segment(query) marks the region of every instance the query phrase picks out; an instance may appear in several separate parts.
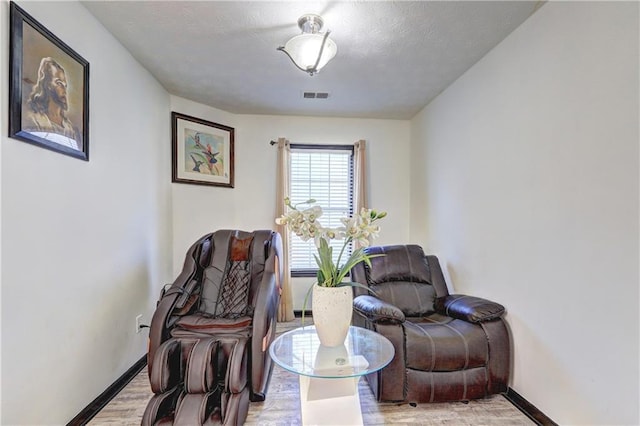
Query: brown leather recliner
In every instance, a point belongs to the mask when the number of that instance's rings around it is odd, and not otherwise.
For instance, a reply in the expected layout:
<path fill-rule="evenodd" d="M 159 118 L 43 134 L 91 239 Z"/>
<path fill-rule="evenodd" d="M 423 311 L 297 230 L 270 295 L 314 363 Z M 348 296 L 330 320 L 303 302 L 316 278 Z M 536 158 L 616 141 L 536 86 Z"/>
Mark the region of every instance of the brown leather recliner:
<path fill-rule="evenodd" d="M 375 294 L 354 286 L 354 307 L 353 324 L 374 330 L 388 338 L 393 344 L 396 352 L 390 364 L 380 371 L 365 376 L 378 401 L 415 403 L 420 402 L 465 401 L 507 391 L 511 362 L 511 346 L 509 334 L 502 316 L 505 310 L 502 305 L 476 297 L 449 294 L 438 260 L 434 255 L 425 256 L 421 247 L 415 244 L 366 248 L 366 253 L 383 256 L 371 258 L 371 268 L 361 262 L 352 271 L 351 280 L 368 286 Z"/>
<path fill-rule="evenodd" d="M 233 425 L 242 424 L 246 418 L 250 401 L 262 401 L 265 397 L 273 365 L 267 350 L 274 338 L 280 293 L 279 280 L 282 270 L 282 242 L 279 234 L 272 231 L 245 232 L 234 230 L 221 230 L 203 236 L 191 246 L 187 253 L 182 272 L 168 289 L 162 293 L 151 323 L 148 362 L 148 371 L 152 390 L 155 394 L 147 405 L 142 421 L 143 425 L 176 424 L 187 425 L 218 424 Z"/>

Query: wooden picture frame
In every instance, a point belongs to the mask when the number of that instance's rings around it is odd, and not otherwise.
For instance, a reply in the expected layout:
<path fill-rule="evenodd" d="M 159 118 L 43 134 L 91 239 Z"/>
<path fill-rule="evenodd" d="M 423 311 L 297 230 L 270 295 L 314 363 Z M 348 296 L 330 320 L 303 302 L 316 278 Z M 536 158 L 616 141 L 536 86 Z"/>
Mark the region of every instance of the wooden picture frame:
<path fill-rule="evenodd" d="M 172 182 L 226 187 L 234 188 L 234 128 L 172 111 Z"/>
<path fill-rule="evenodd" d="M 9 137 L 17 139 L 57 152 L 87 161 L 89 160 L 89 63 L 66 44 L 13 2 L 10 2 L 9 102 Z"/>

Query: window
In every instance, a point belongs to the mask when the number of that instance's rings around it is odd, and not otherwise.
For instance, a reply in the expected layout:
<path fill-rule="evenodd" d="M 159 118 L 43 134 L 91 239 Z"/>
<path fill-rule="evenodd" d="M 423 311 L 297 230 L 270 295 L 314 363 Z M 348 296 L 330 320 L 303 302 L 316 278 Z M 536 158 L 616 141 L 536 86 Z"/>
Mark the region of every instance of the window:
<path fill-rule="evenodd" d="M 353 213 L 353 146 L 319 145 L 305 145 L 291 144 L 290 198 L 293 205 L 300 203 L 312 198 L 323 208 L 323 216 L 319 219 L 323 226 L 332 228 L 342 226 L 340 219 Z M 290 261 L 292 276 L 315 276 L 318 268 L 314 258 L 315 246 L 313 239 L 305 242 L 292 233 L 290 248 Z M 329 243 L 334 247 L 334 261 L 336 261 L 345 240 L 333 240 Z M 348 246 L 342 257 L 343 261 L 350 256 L 352 247 Z"/>

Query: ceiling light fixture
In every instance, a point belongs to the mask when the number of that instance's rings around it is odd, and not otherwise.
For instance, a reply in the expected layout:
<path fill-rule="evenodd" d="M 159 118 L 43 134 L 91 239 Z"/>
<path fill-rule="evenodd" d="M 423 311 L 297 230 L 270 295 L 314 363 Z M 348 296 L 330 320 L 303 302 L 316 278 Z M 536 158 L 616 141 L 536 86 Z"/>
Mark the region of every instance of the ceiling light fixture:
<path fill-rule="evenodd" d="M 291 60 L 296 67 L 312 76 L 325 66 L 337 53 L 337 46 L 334 41 L 329 38 L 330 30 L 323 33 L 320 32 L 324 23 L 320 16 L 312 14 L 306 14 L 299 18 L 298 25 L 303 33 L 292 38 L 283 46 L 278 47 L 277 50 L 284 52 Z"/>

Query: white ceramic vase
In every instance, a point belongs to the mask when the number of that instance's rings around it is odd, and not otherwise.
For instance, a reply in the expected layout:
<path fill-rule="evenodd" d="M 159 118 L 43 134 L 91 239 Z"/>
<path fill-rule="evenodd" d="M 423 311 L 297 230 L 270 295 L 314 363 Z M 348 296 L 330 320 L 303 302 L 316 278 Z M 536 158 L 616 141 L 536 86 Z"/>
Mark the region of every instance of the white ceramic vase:
<path fill-rule="evenodd" d="M 312 297 L 312 311 L 313 321 L 321 344 L 325 346 L 332 347 L 343 345 L 345 341 L 351 321 L 352 315 L 353 292 L 351 286 L 335 287 L 323 287 L 316 284 L 313 288 Z"/>

